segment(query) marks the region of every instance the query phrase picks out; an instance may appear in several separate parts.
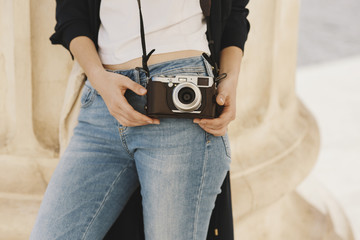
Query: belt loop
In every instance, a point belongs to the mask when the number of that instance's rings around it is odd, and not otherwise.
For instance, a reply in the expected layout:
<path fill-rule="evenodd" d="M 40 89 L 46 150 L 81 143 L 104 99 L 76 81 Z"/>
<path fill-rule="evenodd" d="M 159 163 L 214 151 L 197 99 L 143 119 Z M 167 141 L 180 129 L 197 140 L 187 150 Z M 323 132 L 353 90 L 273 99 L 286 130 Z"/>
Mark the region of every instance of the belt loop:
<path fill-rule="evenodd" d="M 141 80 L 140 70 L 137 68 L 135 68 L 133 72 L 134 76 L 134 79 L 136 83 L 140 84 Z"/>
<path fill-rule="evenodd" d="M 202 58 L 207 72 L 208 76 L 213 77 L 214 77 L 213 68 L 213 67 L 203 55 L 201 55 Z"/>

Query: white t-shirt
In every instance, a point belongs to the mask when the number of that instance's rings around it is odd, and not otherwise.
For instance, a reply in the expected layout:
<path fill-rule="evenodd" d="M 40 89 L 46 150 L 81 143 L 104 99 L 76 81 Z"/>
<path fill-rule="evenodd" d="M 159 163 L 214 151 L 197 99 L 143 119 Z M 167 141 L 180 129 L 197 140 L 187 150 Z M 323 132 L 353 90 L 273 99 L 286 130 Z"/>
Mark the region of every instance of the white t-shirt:
<path fill-rule="evenodd" d="M 146 48 L 148 53 L 151 49 L 156 49 L 153 54 L 155 54 L 185 50 L 199 50 L 210 54 L 205 32 L 206 32 L 206 23 L 200 5 L 199 0 L 142 0 L 141 4 L 144 23 L 146 42 Z M 101 0 L 100 15 L 101 23 L 99 31 L 98 40 L 99 49 L 98 53 L 103 64 L 120 64 L 142 56 L 142 52 L 140 32 L 140 21 L 137 0 Z"/>

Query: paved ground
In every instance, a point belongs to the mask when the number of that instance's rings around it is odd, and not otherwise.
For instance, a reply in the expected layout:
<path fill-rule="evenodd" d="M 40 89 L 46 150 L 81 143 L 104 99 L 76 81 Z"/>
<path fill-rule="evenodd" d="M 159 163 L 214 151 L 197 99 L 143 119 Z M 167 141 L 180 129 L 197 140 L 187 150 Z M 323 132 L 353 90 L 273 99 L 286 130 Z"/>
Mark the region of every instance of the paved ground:
<path fill-rule="evenodd" d="M 311 110 L 318 122 L 321 135 L 321 147 L 318 161 L 311 175 L 319 180 L 334 196 L 343 207 L 352 224 L 356 239 L 360 240 L 360 113 L 360 0 L 350 0 L 338 1 L 332 0 L 301 0 L 298 65 L 297 80 L 297 91 L 299 96 Z"/>
<path fill-rule="evenodd" d="M 299 68 L 297 75 L 297 80 L 296 84 L 298 95 L 304 102 L 314 115 L 317 120 L 319 126 L 321 139 L 321 146 L 318 160 L 310 176 L 317 178 L 331 193 L 338 201 L 345 211 L 353 226 L 353 230 L 357 237 L 356 239 L 360 239 L 360 131 L 360 55 L 357 57 L 353 57 L 332 62 L 328 62 Z"/>

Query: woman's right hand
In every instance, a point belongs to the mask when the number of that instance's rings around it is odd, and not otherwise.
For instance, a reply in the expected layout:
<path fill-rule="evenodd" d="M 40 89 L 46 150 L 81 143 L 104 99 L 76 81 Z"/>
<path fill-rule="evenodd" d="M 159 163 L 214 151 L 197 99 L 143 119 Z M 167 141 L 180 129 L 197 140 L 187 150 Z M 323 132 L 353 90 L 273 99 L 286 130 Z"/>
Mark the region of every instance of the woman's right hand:
<path fill-rule="evenodd" d="M 92 85 L 98 92 L 102 97 L 111 115 L 116 118 L 121 125 L 131 127 L 136 126 L 140 126 L 150 124 L 158 124 L 161 122 L 157 119 L 153 119 L 135 110 L 128 102 L 124 95 L 127 89 L 128 89 L 139 95 L 145 95 L 147 91 L 145 88 L 133 81 L 129 78 L 123 75 L 117 73 L 109 72 L 104 69 L 93 75 L 88 77 L 88 79 Z"/>
<path fill-rule="evenodd" d="M 77 36 L 70 41 L 69 48 L 71 52 L 84 70 L 91 84 L 98 92 L 102 97 L 111 115 L 116 118 L 118 122 L 124 126 L 138 126 L 150 124 L 158 124 L 161 122 L 157 119 L 153 119 L 134 110 L 130 104 L 129 104 L 124 96 L 127 89 L 129 89 L 139 95 L 145 95 L 147 90 L 127 77 L 116 73 L 106 71 L 103 66 L 94 43 L 88 36 Z"/>

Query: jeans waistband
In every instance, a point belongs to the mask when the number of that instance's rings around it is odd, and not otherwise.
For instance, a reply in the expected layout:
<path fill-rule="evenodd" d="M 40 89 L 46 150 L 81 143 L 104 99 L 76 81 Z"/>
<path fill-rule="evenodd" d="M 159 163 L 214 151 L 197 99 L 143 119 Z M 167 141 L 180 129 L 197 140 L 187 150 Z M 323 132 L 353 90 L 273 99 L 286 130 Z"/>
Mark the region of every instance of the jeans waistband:
<path fill-rule="evenodd" d="M 212 67 L 210 63 L 201 55 L 200 56 L 196 56 L 171 60 L 149 65 L 150 74 L 151 76 L 160 75 L 166 75 L 167 72 L 172 72 L 177 69 L 181 69 L 187 72 L 202 72 L 209 76 L 213 76 Z M 145 81 L 145 72 L 140 72 L 134 68 L 133 69 L 121 70 L 112 70 L 106 69 L 106 71 L 112 72 L 127 76 L 129 77 L 134 76 L 134 80 L 139 83 Z M 85 85 L 86 84 L 91 87 L 90 81 L 86 81 Z"/>
<path fill-rule="evenodd" d="M 177 59 L 162 62 L 154 64 L 149 65 L 150 75 L 155 75 L 162 71 L 162 72 L 167 71 L 169 71 L 173 69 L 181 67 L 185 67 L 191 69 L 203 69 L 205 64 L 206 71 L 209 76 L 213 75 L 212 74 L 212 67 L 210 63 L 201 55 L 200 56 L 196 56 Z M 117 73 L 124 75 L 129 75 L 127 74 L 131 71 L 137 71 L 136 69 L 118 70 L 111 70 L 107 69 L 107 71 L 109 71 Z"/>

